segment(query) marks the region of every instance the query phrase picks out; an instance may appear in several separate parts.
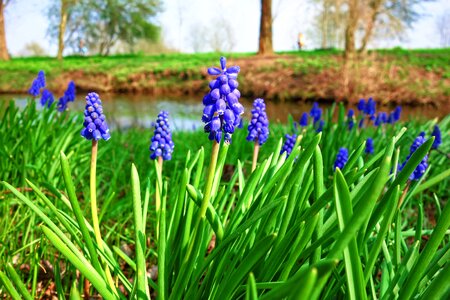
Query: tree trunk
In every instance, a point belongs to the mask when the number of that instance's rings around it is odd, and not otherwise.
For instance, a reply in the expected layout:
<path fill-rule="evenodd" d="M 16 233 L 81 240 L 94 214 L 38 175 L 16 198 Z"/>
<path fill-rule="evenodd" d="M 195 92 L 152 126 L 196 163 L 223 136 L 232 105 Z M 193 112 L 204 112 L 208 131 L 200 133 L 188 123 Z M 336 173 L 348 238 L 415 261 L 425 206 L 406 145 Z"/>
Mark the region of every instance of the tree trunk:
<path fill-rule="evenodd" d="M 355 34 L 357 26 L 358 20 L 358 0 L 350 0 L 349 2 L 349 6 L 348 19 L 346 28 L 345 33 L 345 59 L 348 60 L 353 58 L 355 53 Z"/>
<path fill-rule="evenodd" d="M 259 43 L 259 47 L 258 54 L 261 55 L 273 54 L 272 35 L 272 0 L 261 0 L 261 14 Z"/>
<path fill-rule="evenodd" d="M 359 52 L 365 52 L 367 45 L 369 42 L 371 38 L 375 24 L 377 16 L 378 16 L 381 5 L 383 2 L 383 0 L 375 0 L 373 4 L 370 17 L 366 24 L 365 33 L 363 37 L 361 46 L 359 50 Z"/>
<path fill-rule="evenodd" d="M 59 26 L 58 43 L 58 48 L 57 59 L 62 61 L 63 57 L 64 43 L 64 38 L 67 21 L 68 15 L 67 11 L 68 7 L 68 1 L 66 0 L 61 0 L 61 5 L 60 22 Z"/>
<path fill-rule="evenodd" d="M 4 5 L 3 0 L 0 0 L 0 60 L 8 60 L 10 59 L 9 54 L 7 49 L 6 40 L 5 28 L 4 13 L 4 9 L 5 3 Z"/>

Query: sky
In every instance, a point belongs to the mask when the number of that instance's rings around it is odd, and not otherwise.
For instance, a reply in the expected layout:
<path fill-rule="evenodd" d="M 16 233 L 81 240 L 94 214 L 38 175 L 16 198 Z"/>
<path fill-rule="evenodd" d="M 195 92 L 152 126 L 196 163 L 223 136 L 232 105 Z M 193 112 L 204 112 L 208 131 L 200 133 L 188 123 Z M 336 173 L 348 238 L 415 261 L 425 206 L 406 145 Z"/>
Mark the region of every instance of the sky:
<path fill-rule="evenodd" d="M 162 28 L 162 39 L 168 47 L 182 52 L 211 51 L 212 45 L 223 44 L 222 46 L 236 52 L 256 52 L 258 45 L 260 0 L 163 0 L 163 10 L 156 18 Z M 21 55 L 26 44 L 33 42 L 39 43 L 49 55 L 55 55 L 57 48 L 56 41 L 51 42 L 47 34 L 48 22 L 46 16 L 46 9 L 52 0 L 13 0 L 5 11 L 7 44 L 10 52 L 14 55 Z M 317 13 L 309 0 L 273 0 L 273 37 L 274 47 L 276 51 L 295 49 L 298 32 L 304 33 L 306 38 L 306 47 L 311 49 L 317 46 L 313 35 L 312 24 Z M 378 40 L 373 43 L 371 47 L 378 47 L 389 48 L 399 46 L 405 48 L 434 48 L 439 47 L 439 37 L 436 27 L 436 20 L 444 12 L 450 12 L 450 0 L 437 0 L 433 2 L 421 4 L 419 11 L 423 16 L 400 39 Z"/>

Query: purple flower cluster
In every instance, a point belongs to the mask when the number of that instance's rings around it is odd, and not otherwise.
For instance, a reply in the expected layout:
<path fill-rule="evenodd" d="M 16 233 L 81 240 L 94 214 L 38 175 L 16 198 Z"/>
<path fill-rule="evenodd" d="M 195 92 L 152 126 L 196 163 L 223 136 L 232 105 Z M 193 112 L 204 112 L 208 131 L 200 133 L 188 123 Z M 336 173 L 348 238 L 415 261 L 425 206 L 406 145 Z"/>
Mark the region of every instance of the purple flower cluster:
<path fill-rule="evenodd" d="M 205 132 L 209 133 L 209 139 L 220 142 L 222 137 L 222 133 L 224 133 L 225 142 L 231 143 L 231 137 L 234 132 L 235 128 L 241 124 L 241 116 L 244 112 L 244 107 L 238 102 L 241 95 L 238 88 L 237 76 L 240 70 L 239 66 L 232 66 L 226 69 L 226 60 L 224 56 L 220 58 L 221 69 L 212 67 L 207 70 L 209 74 L 217 77 L 209 83 L 210 91 L 204 96 L 203 101 L 204 106 L 202 120 L 205 124 L 204 128 Z"/>
<path fill-rule="evenodd" d="M 57 107 L 58 111 L 62 112 L 63 111 L 67 110 L 67 106 L 68 102 L 72 102 L 74 101 L 76 96 L 76 92 L 75 85 L 73 81 L 70 81 L 66 90 L 64 93 L 64 95 L 59 99 Z"/>
<path fill-rule="evenodd" d="M 389 115 L 387 122 L 391 124 L 392 124 L 400 120 L 401 114 L 402 109 L 401 106 L 397 106 Z"/>
<path fill-rule="evenodd" d="M 387 113 L 385 112 L 379 112 L 376 117 L 375 120 L 374 124 L 375 126 L 379 126 L 385 123 L 387 123 L 388 119 Z"/>
<path fill-rule="evenodd" d="M 419 180 L 425 172 L 428 165 L 427 163 L 428 157 L 428 155 L 426 155 L 419 164 L 410 176 L 409 179 L 412 180 Z M 426 141 L 424 135 L 420 134 L 419 135 L 413 142 L 410 148 L 410 152 L 405 161 L 404 163 L 399 166 L 399 172 L 403 169 L 407 162 L 415 151 Z"/>
<path fill-rule="evenodd" d="M 266 106 L 263 99 L 259 98 L 253 102 L 252 117 L 249 124 L 248 128 L 248 132 L 247 141 L 258 141 L 259 145 L 261 145 L 265 143 L 268 137 L 269 133 L 269 129 L 268 127 L 269 123 L 266 112 Z"/>
<path fill-rule="evenodd" d="M 432 136 L 436 137 L 435 138 L 435 139 L 432 146 L 433 149 L 438 149 L 439 146 L 442 142 L 441 133 L 440 129 L 438 125 L 435 125 L 433 129 Z"/>
<path fill-rule="evenodd" d="M 304 112 L 301 117 L 299 121 L 300 126 L 305 127 L 308 125 L 308 113 Z"/>
<path fill-rule="evenodd" d="M 364 107 L 364 113 L 372 118 L 373 118 L 376 112 L 376 102 L 370 97 L 366 103 Z"/>
<path fill-rule="evenodd" d="M 89 140 L 98 140 L 102 138 L 105 140 L 111 139 L 110 138 L 109 128 L 105 119 L 105 115 L 103 113 L 102 102 L 97 93 L 91 92 L 86 97 L 86 104 L 84 114 L 85 117 L 83 125 L 84 127 L 81 132 L 81 135 L 85 138 Z"/>
<path fill-rule="evenodd" d="M 168 112 L 164 111 L 161 111 L 158 116 L 157 120 L 154 124 L 154 128 L 155 128 L 153 137 L 151 138 L 151 142 L 150 149 L 151 153 L 150 158 L 155 160 L 157 157 L 161 157 L 165 160 L 169 160 L 172 158 L 172 154 L 174 149 L 174 144 L 172 140 L 171 132 L 168 121 Z"/>
<path fill-rule="evenodd" d="M 346 148 L 342 147 L 343 148 L 340 148 L 337 154 L 336 159 L 334 165 L 334 169 L 338 168 L 342 170 L 347 162 L 348 160 L 348 151 Z"/>
<path fill-rule="evenodd" d="M 49 109 L 54 101 L 54 97 L 52 93 L 49 90 L 45 89 L 44 89 L 41 96 L 40 103 L 42 106 L 46 106 L 46 104 Z"/>
<path fill-rule="evenodd" d="M 322 110 L 319 106 L 317 102 L 314 102 L 310 112 L 310 115 L 313 119 L 313 123 L 315 124 L 320 121 L 320 120 L 322 116 Z"/>
<path fill-rule="evenodd" d="M 37 77 L 33 80 L 32 84 L 28 92 L 31 95 L 35 97 L 39 96 L 40 92 L 41 89 L 45 87 L 46 84 L 44 71 L 40 70 L 38 73 Z"/>
<path fill-rule="evenodd" d="M 286 134 L 285 137 L 286 139 L 284 144 L 280 152 L 280 154 L 284 154 L 282 153 L 286 152 L 286 156 L 288 157 L 292 151 L 294 147 L 296 142 L 297 136 L 296 134 L 291 134 L 293 135 Z"/>
<path fill-rule="evenodd" d="M 365 153 L 368 154 L 373 154 L 374 152 L 374 147 L 373 140 L 372 138 L 368 138 L 366 141 Z"/>

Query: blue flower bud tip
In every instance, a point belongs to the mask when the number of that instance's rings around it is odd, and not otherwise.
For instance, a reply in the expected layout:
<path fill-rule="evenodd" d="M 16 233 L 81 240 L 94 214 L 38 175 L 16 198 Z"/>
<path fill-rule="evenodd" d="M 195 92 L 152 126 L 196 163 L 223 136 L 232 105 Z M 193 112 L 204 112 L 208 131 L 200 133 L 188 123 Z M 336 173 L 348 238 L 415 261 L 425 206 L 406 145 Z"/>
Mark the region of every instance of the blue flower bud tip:
<path fill-rule="evenodd" d="M 107 140 L 111 137 L 110 136 L 109 128 L 105 119 L 105 115 L 103 113 L 102 103 L 98 94 L 91 91 L 86 97 L 86 104 L 84 113 L 85 117 L 83 125 L 85 125 L 81 132 L 81 135 L 88 140 L 98 140 L 102 139 Z"/>

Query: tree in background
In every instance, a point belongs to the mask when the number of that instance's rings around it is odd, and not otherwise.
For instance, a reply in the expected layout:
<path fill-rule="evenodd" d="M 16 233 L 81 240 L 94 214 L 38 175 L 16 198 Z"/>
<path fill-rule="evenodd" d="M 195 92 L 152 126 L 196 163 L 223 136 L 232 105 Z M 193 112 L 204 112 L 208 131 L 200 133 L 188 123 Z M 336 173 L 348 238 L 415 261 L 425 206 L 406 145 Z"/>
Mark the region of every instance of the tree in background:
<path fill-rule="evenodd" d="M 439 17 L 438 18 L 436 22 L 436 28 L 439 34 L 440 38 L 440 45 L 443 47 L 450 47 L 450 10 L 445 12 Z"/>
<path fill-rule="evenodd" d="M 154 17 L 159 10 L 160 4 L 158 0 L 76 0 L 61 0 L 61 4 L 54 4 L 49 10 L 50 23 L 49 30 L 50 35 L 54 38 L 59 37 L 59 44 L 66 44 L 76 53 L 83 53 L 86 47 L 90 53 L 97 53 L 101 55 L 108 55 L 118 42 L 127 44 L 133 51 L 133 46 L 140 40 L 158 41 L 159 37 L 159 28 L 156 24 Z M 63 18 L 65 14 L 67 19 L 64 31 Z M 68 2 L 66 7 L 67 11 L 63 13 L 64 3 Z M 60 35 L 63 31 L 64 41 Z"/>
<path fill-rule="evenodd" d="M 10 1 L 11 0 L 0 0 L 0 60 L 8 60 L 10 59 L 9 54 L 7 49 L 6 38 L 5 27 L 4 10 Z"/>
<path fill-rule="evenodd" d="M 262 55 L 273 54 L 272 33 L 272 0 L 261 0 L 261 9 L 260 28 L 259 43 L 259 47 L 258 54 Z"/>
<path fill-rule="evenodd" d="M 345 57 L 349 58 L 354 54 L 359 45 L 359 52 L 364 52 L 375 35 L 382 35 L 383 37 L 398 36 L 408 27 L 420 17 L 417 6 L 422 2 L 429 0 L 313 0 L 319 6 L 319 12 L 316 25 L 321 41 L 322 48 L 341 47 L 344 40 Z"/>
<path fill-rule="evenodd" d="M 58 47 L 57 58 L 58 60 L 62 60 L 63 56 L 64 46 L 64 38 L 68 16 L 69 10 L 76 2 L 76 0 L 61 0 L 60 3 L 60 16 L 58 36 Z"/>

